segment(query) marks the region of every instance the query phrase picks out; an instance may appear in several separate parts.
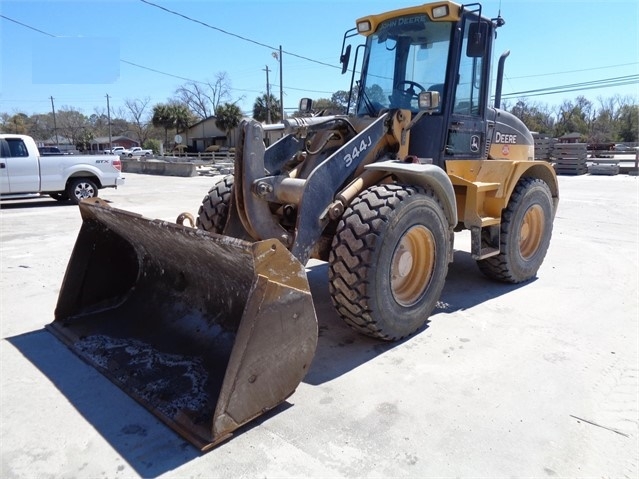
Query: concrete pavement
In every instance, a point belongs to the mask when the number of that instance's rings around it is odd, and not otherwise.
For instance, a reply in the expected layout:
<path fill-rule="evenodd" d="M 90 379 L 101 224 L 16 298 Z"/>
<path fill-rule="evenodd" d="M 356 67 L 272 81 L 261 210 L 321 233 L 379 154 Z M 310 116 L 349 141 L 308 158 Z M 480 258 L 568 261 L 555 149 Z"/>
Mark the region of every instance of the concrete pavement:
<path fill-rule="evenodd" d="M 485 280 L 469 256 L 470 237 L 463 233 L 456 236 L 456 253 L 439 306 L 426 329 L 396 345 L 383 343 L 353 333 L 332 310 L 328 293 L 326 264 L 311 261 L 308 270 L 320 327 L 318 350 L 306 379 L 283 405 L 239 431 L 234 438 L 206 454 L 201 454 L 55 339 L 43 326 L 52 320 L 60 285 L 81 221 L 77 208 L 47 199 L 3 202 L 0 209 L 1 276 L 0 406 L 1 478 L 247 477 L 637 477 L 639 473 L 638 379 L 638 268 L 639 228 L 638 185 L 636 176 L 560 176 L 560 203 L 550 249 L 536 279 L 524 285 L 504 285 Z M 100 195 L 118 208 L 172 221 L 183 211 L 195 213 L 213 178 L 204 176 L 185 178 L 125 174 L 128 183 L 117 190 L 103 190 Z"/>

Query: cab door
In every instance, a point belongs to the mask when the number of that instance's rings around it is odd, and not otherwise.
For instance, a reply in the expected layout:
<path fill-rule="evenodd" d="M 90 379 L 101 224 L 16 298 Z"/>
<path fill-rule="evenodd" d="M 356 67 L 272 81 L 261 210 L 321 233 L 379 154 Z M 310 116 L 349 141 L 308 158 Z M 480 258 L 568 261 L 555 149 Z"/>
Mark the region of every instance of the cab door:
<path fill-rule="evenodd" d="M 29 156 L 28 149 L 22 138 L 17 137 L 15 138 L 8 137 L 0 141 L 0 193 L 4 194 L 15 193 L 29 193 L 38 192 L 40 188 L 40 180 L 39 161 L 38 156 Z"/>
<path fill-rule="evenodd" d="M 451 91 L 452 103 L 444 152 L 445 159 L 478 159 L 485 158 L 486 146 L 486 110 L 488 94 L 489 59 L 492 30 L 491 25 L 484 21 L 480 21 L 474 16 L 468 15 L 464 18 L 463 27 L 463 34 L 456 57 L 456 62 Z"/>

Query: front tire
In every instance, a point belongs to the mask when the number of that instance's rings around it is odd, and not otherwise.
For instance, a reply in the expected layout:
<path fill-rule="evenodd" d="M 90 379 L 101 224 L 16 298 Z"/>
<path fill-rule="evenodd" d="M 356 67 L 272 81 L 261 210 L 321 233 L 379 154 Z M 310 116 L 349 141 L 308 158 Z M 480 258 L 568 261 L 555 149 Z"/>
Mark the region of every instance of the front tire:
<path fill-rule="evenodd" d="M 477 261 L 479 269 L 489 278 L 508 283 L 520 283 L 535 277 L 546 255 L 552 233 L 554 212 L 551 192 L 547 184 L 540 179 L 528 178 L 522 178 L 518 183 L 512 194 L 507 207 L 503 212 L 500 233 L 500 253 L 496 256 Z"/>
<path fill-rule="evenodd" d="M 77 204 L 82 200 L 89 198 L 97 197 L 98 193 L 98 187 L 92 180 L 85 178 L 71 178 L 67 186 L 66 193 L 72 203 Z"/>
<path fill-rule="evenodd" d="M 432 190 L 400 185 L 377 185 L 362 192 L 346 210 L 338 226 L 329 257 L 329 289 L 335 309 L 350 327 L 368 336 L 391 341 L 410 335 L 426 323 L 440 297 L 447 273 L 451 245 L 447 221 L 441 204 Z"/>
<path fill-rule="evenodd" d="M 222 234 L 228 217 L 234 179 L 233 175 L 227 175 L 213 185 L 202 201 L 196 221 L 197 228 L 213 233 Z"/>

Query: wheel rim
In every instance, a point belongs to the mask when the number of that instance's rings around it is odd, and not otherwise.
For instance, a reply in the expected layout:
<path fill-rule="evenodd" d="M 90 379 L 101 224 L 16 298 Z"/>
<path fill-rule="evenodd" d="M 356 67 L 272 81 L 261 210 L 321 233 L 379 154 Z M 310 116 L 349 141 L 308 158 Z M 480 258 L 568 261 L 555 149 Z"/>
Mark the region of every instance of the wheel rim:
<path fill-rule="evenodd" d="M 74 192 L 75 196 L 79 201 L 84 199 L 91 198 L 94 196 L 94 190 L 91 184 L 82 182 L 84 183 L 79 183 L 75 188 Z"/>
<path fill-rule="evenodd" d="M 391 291 L 395 300 L 402 306 L 410 306 L 414 304 L 421 298 L 429 283 L 433 273 L 435 262 L 435 242 L 432 233 L 422 225 L 413 227 L 406 232 L 398 244 L 391 260 Z"/>
<path fill-rule="evenodd" d="M 520 240 L 519 244 L 520 248 L 520 253 L 523 259 L 528 260 L 533 256 L 540 246 L 544 230 L 544 211 L 540 205 L 532 205 L 525 213 L 520 231 Z"/>

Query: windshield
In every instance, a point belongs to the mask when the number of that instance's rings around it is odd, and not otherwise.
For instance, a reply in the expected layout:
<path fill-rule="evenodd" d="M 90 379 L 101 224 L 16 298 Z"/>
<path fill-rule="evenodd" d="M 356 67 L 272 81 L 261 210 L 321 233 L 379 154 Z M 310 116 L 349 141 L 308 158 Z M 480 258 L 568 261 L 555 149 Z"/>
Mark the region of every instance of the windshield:
<path fill-rule="evenodd" d="M 421 91 L 439 91 L 442 96 L 447 65 L 452 26 L 452 22 L 432 22 L 424 13 L 391 19 L 381 23 L 377 31 L 367 38 L 367 57 L 364 64 L 364 70 L 360 87 L 358 115 L 375 115 L 385 108 L 404 108 L 418 111 L 417 97 Z M 440 104 L 444 101 L 441 97 Z"/>

